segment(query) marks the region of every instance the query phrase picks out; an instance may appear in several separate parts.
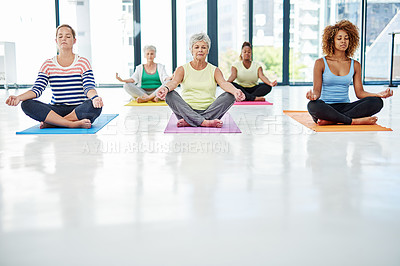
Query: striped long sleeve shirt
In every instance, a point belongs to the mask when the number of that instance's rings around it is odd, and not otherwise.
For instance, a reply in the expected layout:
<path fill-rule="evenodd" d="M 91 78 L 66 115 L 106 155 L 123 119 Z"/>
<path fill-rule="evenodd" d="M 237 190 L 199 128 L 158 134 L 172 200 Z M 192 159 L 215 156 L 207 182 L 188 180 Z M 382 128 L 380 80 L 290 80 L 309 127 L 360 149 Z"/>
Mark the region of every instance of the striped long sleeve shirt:
<path fill-rule="evenodd" d="M 45 61 L 39 71 L 37 79 L 31 90 L 35 93 L 39 98 L 49 83 L 53 94 L 51 104 L 72 105 L 77 105 L 82 103 L 88 99 L 86 95 L 88 91 L 95 88 L 95 82 L 92 69 L 90 63 L 86 58 L 75 55 L 74 63 L 67 67 L 63 67 L 58 64 L 56 56 Z"/>

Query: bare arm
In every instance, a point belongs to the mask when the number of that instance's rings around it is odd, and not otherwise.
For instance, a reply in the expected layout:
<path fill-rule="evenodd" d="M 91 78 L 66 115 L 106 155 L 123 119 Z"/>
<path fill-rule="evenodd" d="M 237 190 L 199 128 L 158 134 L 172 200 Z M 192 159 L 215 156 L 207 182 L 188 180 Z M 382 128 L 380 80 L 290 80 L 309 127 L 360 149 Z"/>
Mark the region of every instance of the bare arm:
<path fill-rule="evenodd" d="M 15 95 L 9 96 L 7 100 L 6 99 L 6 104 L 10 106 L 16 106 L 22 101 L 23 101 L 31 99 L 37 98 L 36 94 L 32 91 L 30 90 L 20 95 L 16 96 Z"/>
<path fill-rule="evenodd" d="M 234 81 L 237 77 L 237 70 L 236 68 L 232 66 L 231 69 L 231 74 L 230 76 L 227 80 L 227 82 L 231 82 L 230 83 Z"/>
<path fill-rule="evenodd" d="M 315 63 L 313 73 L 313 89 L 307 92 L 306 97 L 308 99 L 311 101 L 313 100 L 317 100 L 321 95 L 322 83 L 322 77 L 324 70 L 324 66 L 323 59 L 317 59 Z"/>
<path fill-rule="evenodd" d="M 361 74 L 361 65 L 358 61 L 354 61 L 354 68 L 355 72 L 353 78 L 353 84 L 356 96 L 360 99 L 367 97 L 374 97 L 387 98 L 392 96 L 393 95 L 393 91 L 389 88 L 384 91 L 377 93 L 370 93 L 364 90 L 363 88 Z"/>
<path fill-rule="evenodd" d="M 262 67 L 259 67 L 258 70 L 258 77 L 266 84 L 271 85 L 269 86 L 273 87 L 277 85 L 277 81 L 276 80 L 272 82 L 264 75 Z"/>
<path fill-rule="evenodd" d="M 245 98 L 245 96 L 241 90 L 237 89 L 229 82 L 225 80 L 222 73 L 219 68 L 216 68 L 214 75 L 214 77 L 216 81 L 221 88 L 222 89 L 227 92 L 230 93 L 235 96 L 236 101 L 243 101 Z"/>
<path fill-rule="evenodd" d="M 172 80 L 168 82 L 159 89 L 156 96 L 161 99 L 164 100 L 168 92 L 175 90 L 178 86 L 183 80 L 184 76 L 184 70 L 182 66 L 178 68 L 174 73 Z"/>
<path fill-rule="evenodd" d="M 136 81 L 131 78 L 127 79 L 123 79 L 119 77 L 118 73 L 116 73 L 116 79 L 120 81 L 120 82 L 131 83 L 136 83 L 134 82 Z"/>

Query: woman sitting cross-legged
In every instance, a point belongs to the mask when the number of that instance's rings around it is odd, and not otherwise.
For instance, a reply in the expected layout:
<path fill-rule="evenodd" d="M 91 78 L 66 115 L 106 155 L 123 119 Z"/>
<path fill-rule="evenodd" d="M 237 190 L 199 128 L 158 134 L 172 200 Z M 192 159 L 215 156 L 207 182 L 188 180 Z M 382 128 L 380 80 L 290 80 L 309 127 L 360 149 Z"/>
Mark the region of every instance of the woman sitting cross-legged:
<path fill-rule="evenodd" d="M 245 101 L 265 101 L 264 96 L 271 92 L 272 88 L 278 84 L 276 80 L 272 82 L 264 75 L 263 70 L 261 64 L 256 62 L 252 61 L 252 47 L 249 42 L 245 42 L 242 44 L 242 48 L 240 56 L 240 61 L 235 62 L 231 68 L 231 74 L 227 81 L 232 83 L 236 88 L 240 89 L 244 93 L 246 97 Z M 264 83 L 257 83 L 260 78 Z"/>
<path fill-rule="evenodd" d="M 11 106 L 16 106 L 21 102 L 22 110 L 30 117 L 40 122 L 40 128 L 51 127 L 86 128 L 90 128 L 95 119 L 100 115 L 103 105 L 102 98 L 99 97 L 95 89 L 95 83 L 92 69 L 88 60 L 73 53 L 73 46 L 76 42 L 75 36 L 75 32 L 71 26 L 64 24 L 58 27 L 56 31 L 56 42 L 59 50 L 59 54 L 53 58 L 46 60 L 41 67 L 36 81 L 32 89 L 18 96 L 9 96 L 5 103 Z M 46 104 L 33 99 L 39 97 L 45 89 L 49 82 L 53 93 L 51 104 Z"/>
<path fill-rule="evenodd" d="M 306 98 L 310 100 L 308 104 L 308 110 L 313 119 L 318 125 L 341 124 L 375 124 L 378 118 L 373 115 L 379 112 L 383 106 L 383 102 L 381 98 L 386 98 L 393 95 L 392 90 L 388 89 L 378 93 L 371 93 L 364 91 L 361 76 L 361 64 L 355 60 L 351 59 L 359 45 L 359 37 L 358 28 L 353 24 L 347 20 L 338 21 L 334 26 L 328 26 L 324 29 L 323 38 L 323 51 L 326 56 L 317 60 L 314 67 L 313 90 L 307 91 Z M 352 80 L 356 96 L 359 100 L 351 103 L 348 95 L 349 87 Z"/>
<path fill-rule="evenodd" d="M 160 86 L 167 81 L 171 80 L 171 79 L 166 72 L 164 64 L 157 63 L 153 62 L 156 57 L 156 47 L 152 45 L 146 45 L 143 50 L 147 63 L 143 64 L 137 66 L 134 73 L 131 78 L 127 79 L 123 79 L 119 77 L 118 73 L 116 73 L 116 79 L 122 82 L 125 82 L 124 87 L 127 93 L 131 95 L 138 103 L 142 103 L 150 101 L 158 102 L 158 98 L 156 96 L 157 91 Z"/>
<path fill-rule="evenodd" d="M 243 92 L 237 89 L 230 83 L 225 80 L 220 69 L 205 61 L 210 48 L 211 42 L 208 36 L 204 32 L 191 36 L 190 41 L 190 50 L 193 57 L 192 61 L 180 67 L 175 71 L 173 79 L 159 89 L 156 95 L 161 99 L 165 98 L 167 103 L 173 111 L 178 119 L 177 127 L 191 126 L 196 127 L 200 126 L 209 127 L 222 127 L 222 123 L 221 118 L 236 101 L 242 101 L 246 98 Z M 217 84 L 225 91 L 217 98 L 215 97 Z M 175 90 L 180 83 L 181 84 L 182 90 L 182 98 Z"/>

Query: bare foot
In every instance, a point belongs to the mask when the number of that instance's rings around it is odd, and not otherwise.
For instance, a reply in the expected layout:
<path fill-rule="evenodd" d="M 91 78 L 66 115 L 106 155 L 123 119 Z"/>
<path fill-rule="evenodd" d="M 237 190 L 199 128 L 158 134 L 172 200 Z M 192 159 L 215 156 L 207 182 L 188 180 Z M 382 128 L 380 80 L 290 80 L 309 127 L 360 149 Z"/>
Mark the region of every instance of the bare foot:
<path fill-rule="evenodd" d="M 73 123 L 72 126 L 69 127 L 73 128 L 84 128 L 88 129 L 91 128 L 91 123 L 89 119 L 84 119 L 80 120 L 71 122 Z"/>
<path fill-rule="evenodd" d="M 49 124 L 45 122 L 40 122 L 40 129 L 49 128 L 53 128 L 57 127 L 57 126 L 50 124 Z"/>
<path fill-rule="evenodd" d="M 158 97 L 154 97 L 152 100 L 152 101 L 157 103 L 160 99 Z"/>
<path fill-rule="evenodd" d="M 267 100 L 263 97 L 256 97 L 254 101 L 265 101 Z"/>
<path fill-rule="evenodd" d="M 359 118 L 352 119 L 352 125 L 373 125 L 377 123 L 375 122 L 379 119 L 375 116 L 371 117 L 367 117 Z"/>
<path fill-rule="evenodd" d="M 318 119 L 317 124 L 320 126 L 329 125 L 333 125 L 338 123 L 326 120 Z"/>
<path fill-rule="evenodd" d="M 213 119 L 215 120 L 204 120 L 201 125 L 201 126 L 206 127 L 212 127 L 221 128 L 223 126 L 223 122 L 222 121 L 218 119 Z"/>
<path fill-rule="evenodd" d="M 147 96 L 141 96 L 143 97 L 139 97 L 136 99 L 137 103 L 142 103 L 150 101 L 149 100 Z"/>
<path fill-rule="evenodd" d="M 178 119 L 177 126 L 178 127 L 190 127 L 190 123 L 189 125 L 184 119 L 180 119 L 179 121 Z"/>
<path fill-rule="evenodd" d="M 40 129 L 49 128 L 63 127 L 72 128 L 87 128 L 87 129 L 91 128 L 91 123 L 89 119 L 81 119 L 83 120 L 71 121 L 70 122 L 69 126 L 65 125 L 66 126 L 61 126 L 48 123 L 44 122 L 40 122 Z"/>

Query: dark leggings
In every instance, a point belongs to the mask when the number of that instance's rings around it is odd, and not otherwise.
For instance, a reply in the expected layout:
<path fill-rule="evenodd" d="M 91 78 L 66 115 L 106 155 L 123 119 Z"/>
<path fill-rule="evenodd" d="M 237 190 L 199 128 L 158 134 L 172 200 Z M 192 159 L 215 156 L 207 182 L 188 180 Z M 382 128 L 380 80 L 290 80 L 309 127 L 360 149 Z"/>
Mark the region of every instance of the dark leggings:
<path fill-rule="evenodd" d="M 272 87 L 264 83 L 261 83 L 255 86 L 251 87 L 243 87 L 240 85 L 234 82 L 231 83 L 236 87 L 236 88 L 241 90 L 245 95 L 246 96 L 245 101 L 254 101 L 256 97 L 259 97 L 264 96 L 271 92 L 272 88 Z"/>
<path fill-rule="evenodd" d="M 78 120 L 85 119 L 89 119 L 92 124 L 100 114 L 103 108 L 94 108 L 93 103 L 92 105 L 92 100 L 87 100 L 79 105 L 56 105 L 46 104 L 39 101 L 30 99 L 22 102 L 21 106 L 24 113 L 33 119 L 41 122 L 45 121 L 46 118 L 51 110 L 63 117 L 75 110 L 75 113 L 78 119 Z"/>
<path fill-rule="evenodd" d="M 318 119 L 349 125 L 352 123 L 352 118 L 356 118 L 369 117 L 379 112 L 383 107 L 383 102 L 381 98 L 377 97 L 367 97 L 351 103 L 342 103 L 328 104 L 321 100 L 310 101 L 307 106 L 308 110 L 314 121 L 317 123 Z"/>

